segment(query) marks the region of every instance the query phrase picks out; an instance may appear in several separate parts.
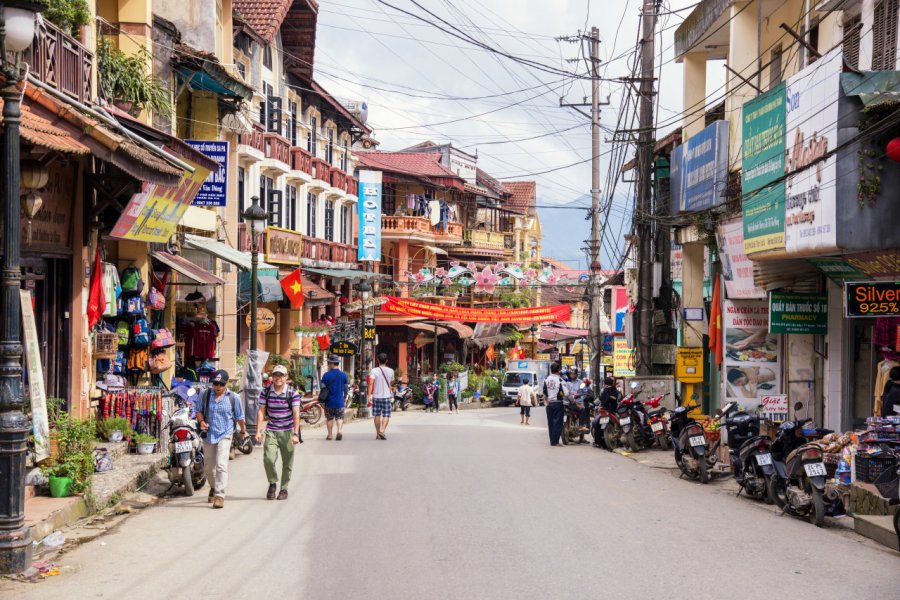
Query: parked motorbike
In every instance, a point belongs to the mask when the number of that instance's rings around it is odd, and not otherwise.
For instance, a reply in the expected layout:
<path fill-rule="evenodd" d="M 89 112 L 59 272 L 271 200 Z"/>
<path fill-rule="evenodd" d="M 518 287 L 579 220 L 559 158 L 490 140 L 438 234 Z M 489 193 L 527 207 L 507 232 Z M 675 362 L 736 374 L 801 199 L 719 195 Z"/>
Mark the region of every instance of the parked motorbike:
<path fill-rule="evenodd" d="M 591 435 L 598 443 L 602 440 L 607 449 L 611 451 L 620 446 L 621 429 L 618 421 L 618 417 L 617 413 L 608 411 L 602 407 L 597 407 L 598 418 Z"/>
<path fill-rule="evenodd" d="M 232 439 L 232 443 L 231 447 L 232 453 L 239 452 L 245 455 L 251 454 L 253 450 L 253 444 L 251 436 L 247 433 L 242 436 L 239 430 L 235 430 Z"/>
<path fill-rule="evenodd" d="M 676 463 L 684 475 L 696 479 L 705 484 L 710 481 L 709 470 L 715 463 L 718 457 L 709 451 L 709 445 L 702 425 L 689 416 L 689 411 L 696 408 L 696 404 L 692 406 L 680 406 L 671 412 L 669 423 L 671 427 L 671 438 Z"/>
<path fill-rule="evenodd" d="M 320 402 L 316 396 L 301 399 L 300 414 L 300 418 L 308 424 L 310 425 L 314 425 L 320 421 L 324 413 L 324 411 Z"/>
<path fill-rule="evenodd" d="M 670 394 L 667 392 L 644 403 L 644 409 L 646 410 L 647 424 L 650 430 L 650 434 L 656 444 L 662 451 L 669 451 L 670 434 L 666 408 L 659 405 L 663 399 Z"/>
<path fill-rule="evenodd" d="M 654 436 L 649 424 L 649 420 L 643 403 L 635 398 L 636 391 L 621 401 L 617 410 L 618 421 L 621 431 L 619 439 L 620 443 L 627 446 L 631 452 L 637 452 L 644 448 L 649 448 L 653 444 Z"/>
<path fill-rule="evenodd" d="M 396 411 L 399 410 L 406 411 L 411 403 L 412 389 L 409 387 L 402 386 L 404 387 L 398 387 L 394 394 L 392 410 Z"/>
<path fill-rule="evenodd" d="M 585 404 L 584 397 L 578 396 L 564 400 L 564 413 L 563 432 L 561 437 L 562 443 L 566 445 L 570 443 L 580 443 L 584 442 L 585 433 L 581 428 L 581 419 L 583 411 L 588 410 Z"/>
<path fill-rule="evenodd" d="M 736 411 L 737 403 L 730 403 L 724 408 L 722 416 L 726 429 L 733 476 L 740 486 L 750 497 L 768 502 L 768 478 L 774 474 L 771 451 L 771 440 L 760 435 L 760 420 L 758 416 L 741 411 Z"/>
<path fill-rule="evenodd" d="M 821 448 L 818 444 L 808 441 L 802 433 L 804 425 L 813 419 L 785 421 L 780 427 L 771 448 L 774 471 L 768 480 L 767 491 L 770 501 L 789 514 L 808 518 L 810 522 L 818 527 L 822 526 L 826 515 L 837 515 L 844 514 L 843 502 L 836 490 L 826 490 L 825 484 L 827 473 Z"/>
<path fill-rule="evenodd" d="M 168 395 L 175 398 L 175 410 L 166 424 L 169 429 L 167 476 L 172 486 L 183 486 L 186 496 L 192 496 L 195 489 L 202 488 L 206 481 L 204 470 L 204 454 L 198 424 L 193 413 L 193 398 L 197 395 L 195 389 L 179 386 Z"/>

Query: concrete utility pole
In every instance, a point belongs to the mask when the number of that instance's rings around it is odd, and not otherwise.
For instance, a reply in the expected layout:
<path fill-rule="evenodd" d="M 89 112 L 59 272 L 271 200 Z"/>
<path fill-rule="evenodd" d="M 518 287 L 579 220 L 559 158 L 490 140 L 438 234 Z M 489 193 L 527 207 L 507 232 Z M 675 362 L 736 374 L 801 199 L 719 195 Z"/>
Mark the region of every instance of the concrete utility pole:
<path fill-rule="evenodd" d="M 641 72 L 639 80 L 639 132 L 636 162 L 637 166 L 637 196 L 633 220 L 638 238 L 638 318 L 636 358 L 637 375 L 651 375 L 652 357 L 653 298 L 652 207 L 652 176 L 654 141 L 653 118 L 655 30 L 659 0 L 645 0 L 642 11 L 641 62 Z"/>

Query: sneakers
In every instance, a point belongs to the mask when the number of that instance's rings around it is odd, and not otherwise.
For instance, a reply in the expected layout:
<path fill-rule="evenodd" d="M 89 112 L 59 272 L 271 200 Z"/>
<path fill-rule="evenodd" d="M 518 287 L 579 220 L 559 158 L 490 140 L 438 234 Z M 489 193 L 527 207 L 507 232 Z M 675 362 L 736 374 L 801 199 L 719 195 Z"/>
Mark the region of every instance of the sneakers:
<path fill-rule="evenodd" d="M 335 437 L 335 438 L 337 441 L 341 441 L 342 439 L 342 433 L 338 432 Z"/>
<path fill-rule="evenodd" d="M 214 498 L 213 504 L 213 508 L 216 509 L 220 509 L 224 507 L 224 498 L 218 496 Z"/>
<path fill-rule="evenodd" d="M 215 495 L 215 493 L 214 489 L 211 488 L 208 497 L 208 503 L 213 503 Z"/>
<path fill-rule="evenodd" d="M 277 487 L 275 483 L 273 483 L 269 485 L 266 497 L 267 500 L 274 500 L 276 496 L 276 487 Z"/>
<path fill-rule="evenodd" d="M 277 497 L 278 500 L 286 500 L 288 497 L 288 491 L 285 489 L 281 489 Z"/>

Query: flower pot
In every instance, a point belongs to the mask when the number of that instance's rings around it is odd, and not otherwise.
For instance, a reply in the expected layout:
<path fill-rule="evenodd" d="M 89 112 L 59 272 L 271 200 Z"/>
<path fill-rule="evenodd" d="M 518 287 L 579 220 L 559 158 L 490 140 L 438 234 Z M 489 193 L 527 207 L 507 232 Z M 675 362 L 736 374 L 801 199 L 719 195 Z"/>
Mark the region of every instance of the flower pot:
<path fill-rule="evenodd" d="M 119 109 L 126 113 L 131 114 L 133 109 L 133 104 L 134 103 L 120 100 L 115 100 L 113 103 L 114 106 Z"/>
<path fill-rule="evenodd" d="M 119 442 L 123 440 L 123 430 L 113 430 L 108 433 L 108 441 L 112 443 Z"/>
<path fill-rule="evenodd" d="M 140 455 L 148 455 L 153 453 L 156 443 L 154 442 L 149 442 L 145 443 L 137 443 L 137 453 Z"/>
<path fill-rule="evenodd" d="M 49 481 L 50 493 L 51 497 L 58 498 L 71 496 L 72 493 L 73 479 L 68 477 L 60 477 L 50 476 Z"/>

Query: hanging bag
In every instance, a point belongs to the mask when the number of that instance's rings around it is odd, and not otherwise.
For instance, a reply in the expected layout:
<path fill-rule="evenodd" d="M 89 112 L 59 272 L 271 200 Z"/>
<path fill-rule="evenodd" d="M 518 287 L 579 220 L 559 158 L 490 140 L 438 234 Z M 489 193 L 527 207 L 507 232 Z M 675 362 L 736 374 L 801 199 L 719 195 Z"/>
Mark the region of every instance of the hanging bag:
<path fill-rule="evenodd" d="M 165 352 L 161 352 L 155 355 L 154 355 L 149 358 L 149 370 L 151 374 L 156 375 L 164 372 L 172 368 L 173 365 L 171 360 Z"/>
<path fill-rule="evenodd" d="M 140 270 L 135 267 L 127 267 L 122 273 L 120 277 L 120 284 L 123 295 L 138 295 L 143 291 L 144 283 Z"/>
<path fill-rule="evenodd" d="M 146 348 L 150 346 L 152 331 L 149 323 L 146 318 L 141 317 L 136 319 L 132 327 L 132 336 L 131 341 L 134 348 Z"/>
<path fill-rule="evenodd" d="M 162 328 L 164 329 L 153 330 L 153 339 L 151 343 L 151 349 L 155 350 L 167 348 L 174 346 L 176 342 L 172 333 L 168 328 Z"/>
<path fill-rule="evenodd" d="M 152 285 L 147 295 L 147 304 L 150 309 L 160 311 L 165 309 L 166 305 L 166 300 L 164 295 L 155 287 Z"/>

